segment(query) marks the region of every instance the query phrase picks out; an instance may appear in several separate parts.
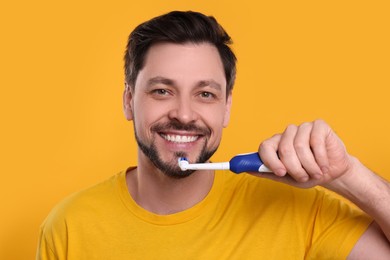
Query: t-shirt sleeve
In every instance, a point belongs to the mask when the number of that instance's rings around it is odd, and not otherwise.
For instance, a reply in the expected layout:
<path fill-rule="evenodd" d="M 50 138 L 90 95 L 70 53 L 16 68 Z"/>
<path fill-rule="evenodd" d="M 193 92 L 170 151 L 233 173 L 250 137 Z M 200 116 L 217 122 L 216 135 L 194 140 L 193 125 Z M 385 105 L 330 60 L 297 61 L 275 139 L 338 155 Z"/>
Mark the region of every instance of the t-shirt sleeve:
<path fill-rule="evenodd" d="M 372 221 L 370 217 L 350 202 L 347 202 L 342 199 L 338 199 L 333 193 L 324 192 L 324 195 L 318 210 L 313 230 L 312 244 L 307 255 L 307 259 L 346 259 L 353 247 L 366 230 Z"/>
<path fill-rule="evenodd" d="M 55 207 L 45 220 L 41 226 L 39 235 L 38 242 L 36 257 L 37 260 L 63 260 L 67 259 L 67 244 L 68 242 L 67 225 L 61 208 Z"/>
<path fill-rule="evenodd" d="M 58 259 L 58 258 L 53 251 L 51 247 L 47 242 L 47 238 L 44 233 L 43 231 L 43 227 L 41 227 L 38 241 L 38 245 L 36 255 L 36 259 L 39 260 L 51 260 Z"/>

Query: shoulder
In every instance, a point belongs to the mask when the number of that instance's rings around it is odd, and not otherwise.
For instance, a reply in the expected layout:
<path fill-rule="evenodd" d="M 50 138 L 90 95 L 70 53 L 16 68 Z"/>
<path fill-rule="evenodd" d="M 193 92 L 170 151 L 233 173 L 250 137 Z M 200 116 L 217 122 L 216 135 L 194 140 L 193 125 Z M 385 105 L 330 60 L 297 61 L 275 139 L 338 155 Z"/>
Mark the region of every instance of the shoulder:
<path fill-rule="evenodd" d="M 89 228 L 86 226 L 94 218 L 107 211 L 107 206 L 118 200 L 118 194 L 120 179 L 124 179 L 126 170 L 100 183 L 71 195 L 64 199 L 53 208 L 40 227 L 38 245 L 37 258 L 41 259 L 64 258 L 65 260 L 70 237 L 83 232 L 83 229 Z"/>
<path fill-rule="evenodd" d="M 42 227 L 43 230 L 48 229 L 61 229 L 66 228 L 67 223 L 72 220 L 86 214 L 92 214 L 104 206 L 117 197 L 118 189 L 118 179 L 122 177 L 125 173 L 125 170 L 115 175 L 104 181 L 85 189 L 74 193 L 65 198 L 54 207 L 43 222 Z"/>

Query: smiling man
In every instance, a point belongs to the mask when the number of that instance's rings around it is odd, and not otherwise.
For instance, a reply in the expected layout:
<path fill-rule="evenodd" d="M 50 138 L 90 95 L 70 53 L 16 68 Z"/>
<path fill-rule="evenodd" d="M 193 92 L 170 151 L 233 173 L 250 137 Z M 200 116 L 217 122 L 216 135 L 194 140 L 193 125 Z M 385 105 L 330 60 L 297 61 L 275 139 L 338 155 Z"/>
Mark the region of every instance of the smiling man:
<path fill-rule="evenodd" d="M 216 47 L 209 43 L 188 43 L 182 44 L 159 43 L 150 48 L 145 58 L 145 66 L 138 74 L 135 84 L 131 85 L 127 84 L 124 99 L 126 119 L 134 121 L 134 125 L 138 146 L 143 151 L 139 155 L 139 160 L 148 164 L 152 161 L 156 167 L 169 176 L 183 177 L 189 175 L 180 171 L 176 159 L 181 156 L 188 157 L 191 161 L 206 162 L 216 150 L 220 141 L 223 127 L 227 126 L 229 120 L 231 100 L 231 94 L 227 93 L 225 76 L 221 59 Z"/>
<path fill-rule="evenodd" d="M 123 102 L 126 119 L 133 122 L 138 148 L 138 164 L 93 187 L 72 195 L 54 208 L 41 227 L 37 259 L 277 259 L 388 259 L 390 252 L 390 185 L 347 153 L 342 142 L 328 125 L 320 120 L 296 126 L 290 124 L 283 133 L 274 135 L 259 146 L 259 154 L 271 172 L 264 174 L 253 173 L 236 175 L 227 171 L 180 171 L 177 158 L 186 157 L 192 162 L 207 162 L 220 145 L 223 129 L 229 122 L 233 88 L 236 70 L 236 58 L 229 46 L 231 39 L 214 18 L 195 12 L 171 12 L 141 24 L 130 35 L 125 55 L 125 88 Z M 322 187 L 338 193 L 355 203 L 356 207 L 339 199 Z"/>

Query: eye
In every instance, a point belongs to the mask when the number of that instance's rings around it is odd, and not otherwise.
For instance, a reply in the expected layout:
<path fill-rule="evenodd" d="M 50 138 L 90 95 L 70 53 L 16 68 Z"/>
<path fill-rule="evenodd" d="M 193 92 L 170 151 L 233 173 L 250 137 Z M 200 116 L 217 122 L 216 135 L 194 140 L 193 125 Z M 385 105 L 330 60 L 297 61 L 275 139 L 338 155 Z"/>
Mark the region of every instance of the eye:
<path fill-rule="evenodd" d="M 201 92 L 200 95 L 202 98 L 209 99 L 215 98 L 215 95 L 213 93 L 204 91 L 205 92 Z"/>
<path fill-rule="evenodd" d="M 152 89 L 147 92 L 150 97 L 151 97 L 158 100 L 164 100 L 171 97 L 173 95 L 172 91 L 166 88 L 154 88 L 156 89 Z"/>
<path fill-rule="evenodd" d="M 153 90 L 153 93 L 159 95 L 163 95 L 161 96 L 168 95 L 169 94 L 167 90 L 165 89 L 157 89 Z"/>
<path fill-rule="evenodd" d="M 156 98 L 164 98 L 169 96 L 173 93 L 168 89 L 164 88 L 155 88 L 157 89 L 152 89 L 150 92 L 150 94 Z"/>

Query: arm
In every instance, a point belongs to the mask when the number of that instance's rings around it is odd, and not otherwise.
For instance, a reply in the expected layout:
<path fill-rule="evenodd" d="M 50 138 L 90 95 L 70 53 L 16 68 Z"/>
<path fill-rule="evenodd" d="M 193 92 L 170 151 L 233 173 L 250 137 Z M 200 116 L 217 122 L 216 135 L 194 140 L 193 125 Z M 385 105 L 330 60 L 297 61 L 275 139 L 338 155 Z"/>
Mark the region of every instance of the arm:
<path fill-rule="evenodd" d="M 351 158 L 353 167 L 350 172 L 345 174 L 329 185 L 329 188 L 347 198 L 373 218 L 375 221 L 368 229 L 359 240 L 353 249 L 350 254 L 349 259 L 387 259 L 390 255 L 390 184 L 386 181 L 368 169 L 355 158 Z"/>
<path fill-rule="evenodd" d="M 254 174 L 302 188 L 308 188 L 318 185 L 323 186 L 342 195 L 354 203 L 374 219 L 375 224 L 371 225 L 355 246 L 350 255 L 352 259 L 362 256 L 362 252 L 374 252 L 387 257 L 390 252 L 390 184 L 368 169 L 355 158 L 348 154 L 341 140 L 324 121 L 318 120 L 311 123 L 305 123 L 299 126 L 290 125 L 282 134 L 276 135 L 260 144 L 259 153 L 263 161 L 273 172 L 268 174 Z"/>

